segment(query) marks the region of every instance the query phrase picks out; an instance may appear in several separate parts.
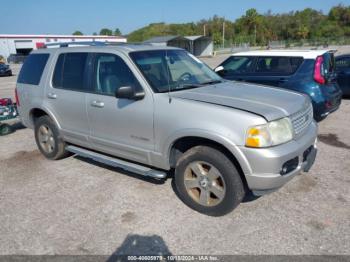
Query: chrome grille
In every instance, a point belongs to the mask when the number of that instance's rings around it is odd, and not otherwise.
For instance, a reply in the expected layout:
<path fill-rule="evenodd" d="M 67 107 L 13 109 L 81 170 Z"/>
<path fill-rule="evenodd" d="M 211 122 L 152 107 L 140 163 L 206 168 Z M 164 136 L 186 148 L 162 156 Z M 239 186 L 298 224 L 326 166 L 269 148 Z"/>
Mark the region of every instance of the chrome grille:
<path fill-rule="evenodd" d="M 310 124 L 313 120 L 313 109 L 311 103 L 308 103 L 305 108 L 296 113 L 290 116 L 292 117 L 290 117 L 294 130 L 295 136 L 297 137 L 301 135 Z"/>

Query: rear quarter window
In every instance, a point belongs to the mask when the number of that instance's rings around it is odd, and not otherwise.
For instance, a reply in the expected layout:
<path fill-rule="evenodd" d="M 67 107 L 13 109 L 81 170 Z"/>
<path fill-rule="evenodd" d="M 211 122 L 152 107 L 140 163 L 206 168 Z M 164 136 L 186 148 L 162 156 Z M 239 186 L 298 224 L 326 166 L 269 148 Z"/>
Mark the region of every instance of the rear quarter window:
<path fill-rule="evenodd" d="M 49 54 L 31 54 L 25 61 L 20 72 L 17 82 L 23 84 L 38 85 L 40 82 L 43 71 L 46 65 L 47 61 L 49 57 Z"/>

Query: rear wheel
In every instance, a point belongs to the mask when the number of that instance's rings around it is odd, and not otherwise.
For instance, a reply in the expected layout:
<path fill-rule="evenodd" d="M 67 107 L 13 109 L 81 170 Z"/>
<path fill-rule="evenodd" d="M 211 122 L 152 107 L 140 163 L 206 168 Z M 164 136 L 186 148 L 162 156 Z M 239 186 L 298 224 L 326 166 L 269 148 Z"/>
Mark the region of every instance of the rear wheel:
<path fill-rule="evenodd" d="M 44 156 L 49 159 L 55 160 L 63 158 L 69 155 L 69 152 L 65 150 L 66 143 L 62 139 L 56 126 L 52 120 L 49 116 L 42 116 L 35 121 L 35 137 L 37 145 L 39 149 Z"/>
<path fill-rule="evenodd" d="M 244 186 L 237 169 L 230 159 L 224 154 L 218 150 L 207 146 L 196 146 L 183 154 L 177 163 L 175 171 L 175 183 L 179 196 L 184 203 L 195 210 L 201 213 L 212 216 L 219 216 L 224 215 L 230 212 L 239 205 L 245 195 Z"/>

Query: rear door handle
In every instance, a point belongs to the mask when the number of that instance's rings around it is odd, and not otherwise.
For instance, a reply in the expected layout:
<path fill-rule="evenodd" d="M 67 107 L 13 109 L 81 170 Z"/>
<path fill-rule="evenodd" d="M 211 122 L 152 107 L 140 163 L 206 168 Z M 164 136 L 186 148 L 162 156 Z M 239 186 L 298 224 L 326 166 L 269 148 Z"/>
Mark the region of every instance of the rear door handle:
<path fill-rule="evenodd" d="M 51 99 L 56 99 L 57 97 L 57 96 L 55 93 L 51 93 L 51 92 L 47 94 L 47 97 Z"/>
<path fill-rule="evenodd" d="M 99 108 L 103 108 L 104 106 L 104 102 L 95 100 L 91 102 L 91 106 Z"/>

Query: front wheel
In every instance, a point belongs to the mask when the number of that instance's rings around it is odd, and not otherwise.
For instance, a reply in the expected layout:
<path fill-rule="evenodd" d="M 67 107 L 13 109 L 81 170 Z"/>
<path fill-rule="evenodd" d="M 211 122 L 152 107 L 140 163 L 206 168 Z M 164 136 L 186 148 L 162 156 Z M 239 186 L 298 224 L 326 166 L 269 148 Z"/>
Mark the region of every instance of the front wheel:
<path fill-rule="evenodd" d="M 59 132 L 56 126 L 52 120 L 49 116 L 42 116 L 35 121 L 35 127 L 34 129 L 36 142 L 39 149 L 44 156 L 49 159 L 55 160 L 63 158 L 70 154 L 65 149 L 66 144 L 65 143 L 59 134 Z"/>
<path fill-rule="evenodd" d="M 184 153 L 178 161 L 175 170 L 175 183 L 180 199 L 187 205 L 193 209 L 201 213 L 212 216 L 221 216 L 230 212 L 240 204 L 245 195 L 245 190 L 242 180 L 236 167 L 230 159 L 222 152 L 214 148 L 207 146 L 196 146 Z"/>
<path fill-rule="evenodd" d="M 7 135 L 13 132 L 13 130 L 11 126 L 7 124 L 1 124 L 0 122 L 0 136 L 5 135 Z"/>

